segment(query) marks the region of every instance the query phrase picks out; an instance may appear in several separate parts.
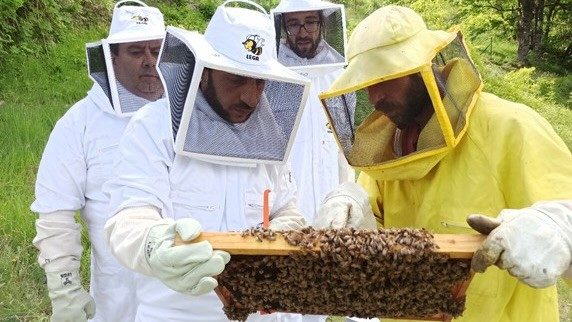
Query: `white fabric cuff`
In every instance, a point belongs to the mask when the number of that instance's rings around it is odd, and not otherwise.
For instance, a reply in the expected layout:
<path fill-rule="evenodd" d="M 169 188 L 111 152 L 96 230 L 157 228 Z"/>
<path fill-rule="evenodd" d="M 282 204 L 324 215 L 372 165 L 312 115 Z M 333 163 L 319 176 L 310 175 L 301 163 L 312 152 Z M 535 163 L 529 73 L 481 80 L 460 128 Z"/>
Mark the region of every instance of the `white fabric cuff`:
<path fill-rule="evenodd" d="M 531 208 L 536 210 L 544 214 L 550 219 L 550 223 L 555 226 L 558 231 L 561 232 L 561 238 L 563 238 L 568 246 L 570 254 L 572 254 L 572 200 L 558 200 L 556 201 L 544 201 L 535 203 Z M 572 278 L 572 261 L 568 269 L 568 270 L 563 273 L 564 277 L 568 278 Z"/>
<path fill-rule="evenodd" d="M 83 250 L 81 243 L 81 226 L 75 220 L 73 211 L 59 211 L 50 213 L 40 213 L 38 218 L 35 223 L 36 229 L 36 235 L 32 242 L 35 247 L 39 250 L 38 261 L 39 265 L 47 272 L 56 272 L 64 270 L 77 270 L 80 266 L 81 255 Z"/>
<path fill-rule="evenodd" d="M 316 218 L 313 223 L 317 227 L 337 227 L 340 225 L 343 227 L 353 227 L 358 229 L 373 230 L 377 229 L 377 223 L 370 203 L 368 194 L 360 184 L 353 182 L 347 182 L 340 185 L 327 194 L 318 213 L 320 219 Z M 329 214 L 324 213 L 324 211 L 329 211 L 337 208 L 337 215 L 329 219 L 325 219 Z M 345 214 L 339 213 L 341 209 Z M 333 201 L 329 201 L 331 198 Z"/>
<path fill-rule="evenodd" d="M 354 200 L 364 209 L 371 208 L 369 201 L 369 197 L 366 191 L 357 183 L 352 181 L 350 182 L 343 183 L 327 194 L 323 202 L 324 203 L 329 199 L 336 197 L 342 196 L 346 196 Z"/>
<path fill-rule="evenodd" d="M 281 217 L 288 216 L 298 216 L 304 218 L 298 208 L 295 199 L 291 200 L 283 206 L 276 211 L 275 214 L 270 216 L 270 220 Z"/>
<path fill-rule="evenodd" d="M 295 199 L 292 199 L 285 205 L 278 210 L 276 212 L 270 219 L 270 229 L 277 230 L 284 230 L 301 229 L 308 226 L 308 224 L 304 216 L 300 212 L 297 206 Z"/>
<path fill-rule="evenodd" d="M 48 288 L 50 291 L 50 297 L 56 294 L 51 294 L 65 289 L 70 289 L 75 286 L 73 285 L 81 287 L 81 279 L 79 270 L 76 269 L 72 270 L 68 270 L 56 272 L 46 272 L 46 280 Z"/>
<path fill-rule="evenodd" d="M 139 273 L 149 276 L 153 276 L 152 270 L 148 263 L 145 250 L 146 240 L 150 229 L 158 225 L 168 225 L 174 222 L 170 219 L 163 219 L 159 213 L 158 209 L 152 206 L 144 206 L 140 207 L 132 207 L 121 210 L 107 221 L 104 229 L 107 242 L 113 255 L 125 266 Z"/>

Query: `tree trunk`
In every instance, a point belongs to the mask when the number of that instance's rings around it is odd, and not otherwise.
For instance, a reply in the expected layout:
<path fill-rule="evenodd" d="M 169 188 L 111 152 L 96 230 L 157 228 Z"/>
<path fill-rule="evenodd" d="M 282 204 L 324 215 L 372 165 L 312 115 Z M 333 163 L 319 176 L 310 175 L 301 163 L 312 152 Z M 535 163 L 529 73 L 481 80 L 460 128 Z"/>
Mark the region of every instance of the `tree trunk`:
<path fill-rule="evenodd" d="M 517 29 L 517 39 L 518 43 L 517 58 L 519 65 L 525 66 L 529 64 L 528 56 L 532 46 L 532 38 L 534 34 L 533 31 L 534 11 L 535 5 L 534 0 L 519 0 L 520 10 L 520 16 Z"/>
<path fill-rule="evenodd" d="M 531 46 L 531 50 L 537 53 L 537 54 L 541 54 L 543 47 L 543 39 L 544 21 L 545 13 L 544 15 L 545 7 L 545 0 L 537 0 L 535 5 L 534 12 L 534 23 L 532 39 Z"/>

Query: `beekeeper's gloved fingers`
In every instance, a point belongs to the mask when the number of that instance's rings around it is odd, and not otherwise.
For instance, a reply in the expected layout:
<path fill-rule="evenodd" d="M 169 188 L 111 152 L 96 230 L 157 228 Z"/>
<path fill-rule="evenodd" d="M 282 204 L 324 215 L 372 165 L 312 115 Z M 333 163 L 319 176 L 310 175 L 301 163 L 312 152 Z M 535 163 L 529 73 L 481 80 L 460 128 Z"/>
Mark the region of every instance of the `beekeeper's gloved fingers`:
<path fill-rule="evenodd" d="M 174 222 L 155 226 L 150 229 L 146 239 L 147 259 L 154 276 L 158 278 L 166 285 L 176 291 L 192 295 L 200 295 L 212 291 L 218 284 L 214 276 L 220 274 L 230 259 L 230 255 L 223 251 L 213 251 L 211 244 L 207 241 L 174 246 L 175 233 L 180 233 L 182 240 L 191 241 L 201 233 L 201 227 L 199 222 L 190 218 L 185 218 Z"/>
<path fill-rule="evenodd" d="M 368 196 L 366 192 L 358 183 L 348 182 L 339 186 L 328 194 L 320 207 L 318 212 L 314 221 L 314 227 L 319 229 L 332 228 L 337 229 L 347 227 L 351 227 L 359 229 L 377 229 L 376 221 L 370 205 Z"/>
<path fill-rule="evenodd" d="M 171 219 L 162 218 L 159 209 L 154 206 L 131 207 L 123 209 L 107 220 L 104 230 L 111 251 L 122 264 L 142 274 L 160 279 L 167 286 L 177 291 L 188 294 L 197 295 L 206 293 L 217 287 L 217 282 L 213 277 L 222 272 L 231 255 L 223 251 L 213 251 L 211 244 L 207 241 L 186 244 L 174 247 L 175 237 L 178 233 L 184 241 L 192 241 L 201 234 L 201 226 L 199 222 L 191 218 L 186 218 L 175 221 Z"/>
<path fill-rule="evenodd" d="M 506 208 L 498 216 L 499 225 L 491 231 L 488 237 L 474 255 L 472 262 L 472 268 L 478 272 L 483 272 L 489 266 L 494 264 L 502 269 L 506 269 L 509 273 L 528 285 L 537 288 L 547 287 L 555 284 L 557 278 L 564 274 L 570 268 L 572 256 L 572 211 L 561 203 L 556 202 L 537 203 L 533 207 L 516 210 Z M 480 218 L 476 220 L 482 224 L 479 228 L 494 226 L 495 220 L 487 223 L 486 219 Z M 477 221 L 473 218 L 467 222 L 472 226 Z"/>
<path fill-rule="evenodd" d="M 467 222 L 471 228 L 482 234 L 487 235 L 494 229 L 500 225 L 501 221 L 497 219 L 482 215 L 478 214 L 472 214 L 467 217 Z"/>
<path fill-rule="evenodd" d="M 68 322 L 85 321 L 94 317 L 96 308 L 94 300 L 86 290 L 82 287 L 78 270 L 69 270 L 71 271 L 50 272 L 46 272 L 48 290 L 52 306 L 52 311 L 51 322 Z"/>

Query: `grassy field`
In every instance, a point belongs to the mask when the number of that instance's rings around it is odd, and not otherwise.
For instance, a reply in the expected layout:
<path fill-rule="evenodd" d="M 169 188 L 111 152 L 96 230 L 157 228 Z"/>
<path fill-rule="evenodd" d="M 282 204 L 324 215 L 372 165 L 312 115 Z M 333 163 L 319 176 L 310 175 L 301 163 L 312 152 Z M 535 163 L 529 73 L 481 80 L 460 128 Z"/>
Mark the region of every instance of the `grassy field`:
<path fill-rule="evenodd" d="M 45 286 L 45 279 L 42 271 L 36 262 L 37 250 L 30 244 L 35 234 L 34 224 L 35 216 L 28 208 L 33 200 L 33 189 L 38 163 L 49 134 L 57 120 L 73 103 L 83 97 L 91 85 L 91 81 L 87 78 L 85 65 L 84 46 L 85 42 L 102 38 L 106 31 L 102 29 L 76 34 L 69 34 L 62 43 L 54 47 L 47 55 L 40 57 L 18 57 L 2 66 L 0 77 L 0 140 L 0 221 L 0 321 L 33 321 L 46 320 L 51 309 Z M 84 256 L 84 268 L 88 268 L 88 257 Z M 82 272 L 87 281 L 87 269 Z"/>
<path fill-rule="evenodd" d="M 35 216 L 28 210 L 33 198 L 33 186 L 38 163 L 47 138 L 57 119 L 76 101 L 83 97 L 92 84 L 86 75 L 83 44 L 103 37 L 107 31 L 103 29 L 68 34 L 62 42 L 40 57 L 15 56 L 1 67 L 0 82 L 0 161 L 0 321 L 47 321 L 50 310 L 43 273 L 36 262 L 37 251 L 30 243 L 35 234 L 34 227 Z M 487 89 L 507 98 L 524 102 L 536 109 L 552 123 L 568 145 L 572 147 L 572 111 L 570 107 L 570 92 L 540 99 L 542 92 L 560 82 L 570 82 L 570 76 L 541 75 L 540 84 L 531 80 L 539 75 L 529 70 L 508 73 L 502 68 L 493 68 L 484 63 L 487 67 L 486 73 Z M 572 321 L 572 290 L 562 283 L 558 283 L 561 302 L 562 321 Z M 88 257 L 84 255 L 83 277 L 87 286 Z"/>

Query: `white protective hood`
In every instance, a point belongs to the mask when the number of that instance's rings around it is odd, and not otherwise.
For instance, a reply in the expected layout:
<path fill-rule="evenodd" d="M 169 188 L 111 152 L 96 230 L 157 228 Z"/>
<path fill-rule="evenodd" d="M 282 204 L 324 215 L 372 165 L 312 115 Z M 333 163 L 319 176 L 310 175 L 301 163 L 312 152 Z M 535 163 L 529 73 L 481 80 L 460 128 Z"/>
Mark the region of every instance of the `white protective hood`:
<path fill-rule="evenodd" d="M 345 8 L 343 4 L 337 4 L 326 1 L 316 0 L 282 0 L 277 7 L 270 11 L 276 34 L 275 45 L 277 49 L 279 62 L 295 70 L 308 71 L 319 69 L 335 70 L 346 65 L 345 50 L 347 41 L 346 36 L 346 25 Z M 317 53 L 315 57 L 308 59 L 300 57 L 294 58 L 297 56 L 288 45 L 286 40 L 287 36 L 282 20 L 283 13 L 300 12 L 303 11 L 321 11 L 322 18 L 323 20 L 320 27 L 321 39 L 317 49 Z"/>
<path fill-rule="evenodd" d="M 163 39 L 165 34 L 165 27 L 162 13 L 157 8 L 151 7 L 138 0 L 127 0 L 117 2 L 113 11 L 113 15 L 108 37 L 100 41 L 86 44 L 86 53 L 89 78 L 99 85 L 109 100 L 112 107 L 117 115 L 121 117 L 128 117 L 149 101 L 131 93 L 116 80 L 115 73 L 113 66 L 110 45 L 114 44 Z M 126 4 L 136 2 L 136 6 Z"/>
<path fill-rule="evenodd" d="M 286 161 L 307 97 L 309 86 L 309 80 L 277 62 L 275 49 L 271 45 L 274 34 L 270 19 L 262 7 L 250 1 L 227 1 L 218 7 L 207 28 L 204 35 L 169 26 L 159 59 L 159 69 L 170 105 L 175 153 L 215 163 L 239 165 L 253 165 L 262 163 L 279 164 Z M 211 116 L 209 121 L 219 125 L 207 128 L 211 135 L 195 135 L 196 131 L 197 117 L 207 116 L 196 108 L 202 75 L 205 70 L 214 70 L 253 79 L 264 80 L 264 91 L 256 108 L 270 114 L 262 125 L 249 121 L 238 124 L 229 123 L 225 125 Z M 239 144 L 232 144 L 233 140 L 221 138 L 221 126 L 226 126 L 242 132 L 239 137 L 251 135 L 254 139 L 244 140 Z M 255 10 L 226 6 L 232 2 L 246 3 L 259 9 Z M 264 147 L 274 150 L 271 152 L 263 151 L 262 146 L 255 142 L 265 142 Z M 211 141 L 197 141 L 197 138 L 205 138 Z M 260 115 L 259 110 L 250 117 Z M 206 118 L 201 125 L 206 126 Z"/>

